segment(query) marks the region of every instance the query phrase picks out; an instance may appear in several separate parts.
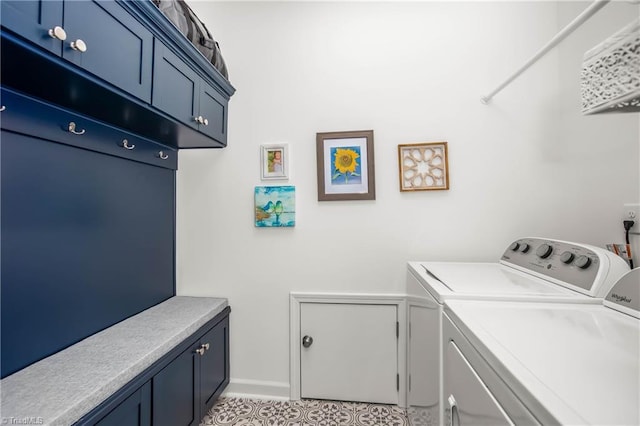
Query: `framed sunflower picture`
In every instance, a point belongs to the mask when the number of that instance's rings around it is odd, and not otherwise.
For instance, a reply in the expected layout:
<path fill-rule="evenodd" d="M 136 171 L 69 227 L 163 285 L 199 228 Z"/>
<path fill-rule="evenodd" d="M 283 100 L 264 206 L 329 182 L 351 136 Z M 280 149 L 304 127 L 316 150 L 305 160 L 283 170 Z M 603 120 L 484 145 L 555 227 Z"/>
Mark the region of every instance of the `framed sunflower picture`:
<path fill-rule="evenodd" d="M 363 200 L 375 200 L 374 150 L 373 137 L 373 130 L 357 131 L 318 133 L 316 139 L 318 187 L 318 201 Z"/>

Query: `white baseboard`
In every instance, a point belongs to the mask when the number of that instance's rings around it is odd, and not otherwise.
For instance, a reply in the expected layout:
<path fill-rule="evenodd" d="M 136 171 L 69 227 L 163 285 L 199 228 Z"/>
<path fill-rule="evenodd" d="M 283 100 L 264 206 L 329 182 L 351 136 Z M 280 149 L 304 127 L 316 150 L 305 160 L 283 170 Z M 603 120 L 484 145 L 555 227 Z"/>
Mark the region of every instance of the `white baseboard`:
<path fill-rule="evenodd" d="M 231 378 L 229 384 L 221 396 L 230 397 L 248 398 L 262 400 L 289 400 L 290 392 L 290 388 L 289 383 L 279 382 L 238 379 Z"/>

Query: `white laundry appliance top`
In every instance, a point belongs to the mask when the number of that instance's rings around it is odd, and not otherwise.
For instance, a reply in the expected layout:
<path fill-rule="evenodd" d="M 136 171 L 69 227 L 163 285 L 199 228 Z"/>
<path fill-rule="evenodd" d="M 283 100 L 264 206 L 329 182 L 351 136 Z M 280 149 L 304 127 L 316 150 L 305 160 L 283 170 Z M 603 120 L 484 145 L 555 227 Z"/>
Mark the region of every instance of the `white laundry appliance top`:
<path fill-rule="evenodd" d="M 626 292 L 620 293 L 621 284 L 611 290 L 607 305 L 590 305 L 551 303 L 501 302 L 480 302 L 468 300 L 446 300 L 445 311 L 471 343 L 511 389 L 538 419 L 553 419 L 561 424 L 618 425 L 640 425 L 640 326 L 638 302 L 640 298 L 640 268 L 626 274 L 619 282 L 626 284 Z"/>
<path fill-rule="evenodd" d="M 499 262 L 490 263 L 438 262 L 408 262 L 409 269 L 424 288 L 441 304 L 447 299 L 510 300 L 546 301 L 580 303 L 602 303 L 602 299 L 621 276 L 629 270 L 628 265 L 618 256 L 603 249 L 578 243 L 532 237 L 520 239 L 510 244 L 501 257 Z"/>

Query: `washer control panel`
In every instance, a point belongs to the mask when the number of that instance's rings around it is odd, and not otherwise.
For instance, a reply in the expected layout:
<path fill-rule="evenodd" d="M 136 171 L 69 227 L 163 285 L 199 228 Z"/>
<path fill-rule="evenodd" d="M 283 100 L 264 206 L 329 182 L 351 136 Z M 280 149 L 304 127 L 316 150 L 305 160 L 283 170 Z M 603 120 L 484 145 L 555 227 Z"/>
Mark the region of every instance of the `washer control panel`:
<path fill-rule="evenodd" d="M 522 269 L 529 270 L 580 288 L 589 292 L 593 291 L 599 271 L 602 266 L 600 256 L 593 250 L 586 246 L 573 243 L 537 238 L 523 238 L 513 242 L 505 251 L 501 258 L 503 262 L 514 265 Z"/>

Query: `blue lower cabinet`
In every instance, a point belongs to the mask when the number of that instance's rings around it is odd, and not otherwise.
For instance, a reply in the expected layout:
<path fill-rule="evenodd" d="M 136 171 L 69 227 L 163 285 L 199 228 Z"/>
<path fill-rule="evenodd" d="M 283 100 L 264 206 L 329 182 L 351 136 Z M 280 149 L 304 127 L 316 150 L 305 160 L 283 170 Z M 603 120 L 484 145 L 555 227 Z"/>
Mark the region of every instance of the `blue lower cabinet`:
<path fill-rule="evenodd" d="M 98 426 L 151 426 L 151 384 L 148 382 L 136 391 L 124 401 L 103 418 L 94 425 Z"/>
<path fill-rule="evenodd" d="M 229 334 L 229 323 L 228 317 L 204 335 L 199 344 L 204 345 L 205 352 L 200 358 L 200 413 L 202 419 L 205 415 L 215 402 L 228 383 L 229 379 L 229 351 L 223 348 L 228 348 Z"/>
<path fill-rule="evenodd" d="M 195 352 L 200 346 L 195 343 L 176 358 L 159 373 L 153 377 L 153 426 L 187 426 L 199 424 L 199 409 L 197 405 L 197 399 L 199 380 L 198 367 L 199 355 Z"/>
<path fill-rule="evenodd" d="M 229 379 L 228 336 L 228 316 L 204 334 L 199 340 L 179 355 L 159 373 L 153 377 L 152 422 L 153 426 L 185 426 L 198 425 L 202 419 L 215 402 L 228 383 Z"/>

